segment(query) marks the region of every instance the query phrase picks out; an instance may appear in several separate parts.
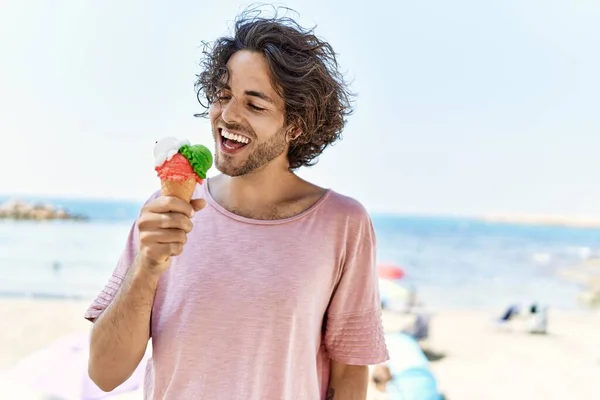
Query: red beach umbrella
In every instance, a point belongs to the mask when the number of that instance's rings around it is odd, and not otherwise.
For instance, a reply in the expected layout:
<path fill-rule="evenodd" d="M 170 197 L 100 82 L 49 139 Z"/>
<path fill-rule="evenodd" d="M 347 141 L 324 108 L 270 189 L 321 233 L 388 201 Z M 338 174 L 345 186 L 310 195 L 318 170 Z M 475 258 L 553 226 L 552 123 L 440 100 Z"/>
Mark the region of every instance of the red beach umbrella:
<path fill-rule="evenodd" d="M 391 279 L 402 279 L 405 275 L 405 271 L 399 266 L 393 263 L 385 262 L 378 264 L 378 275 L 380 278 Z"/>

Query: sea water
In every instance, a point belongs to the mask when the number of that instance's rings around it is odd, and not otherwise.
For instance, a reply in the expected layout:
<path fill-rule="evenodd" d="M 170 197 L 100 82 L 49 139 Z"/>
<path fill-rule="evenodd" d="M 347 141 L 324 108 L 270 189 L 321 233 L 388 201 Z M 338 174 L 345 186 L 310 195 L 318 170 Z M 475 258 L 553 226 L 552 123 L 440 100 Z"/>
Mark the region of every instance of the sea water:
<path fill-rule="evenodd" d="M 524 305 L 537 302 L 556 308 L 567 309 L 578 308 L 577 296 L 582 287 L 561 277 L 560 271 L 578 263 L 595 253 L 595 249 L 600 240 L 600 230 L 556 227 L 526 226 L 484 222 L 458 218 L 432 218 L 373 214 L 373 220 L 377 236 L 379 261 L 393 262 L 401 266 L 406 273 L 403 283 L 416 289 L 419 299 L 431 308 L 502 308 L 515 302 Z M 92 299 L 108 280 L 122 250 L 131 225 L 136 216 L 139 205 L 80 201 L 69 204 L 74 212 L 90 215 L 92 219 L 82 222 L 52 222 L 0 221 L 0 296 L 30 296 Z"/>

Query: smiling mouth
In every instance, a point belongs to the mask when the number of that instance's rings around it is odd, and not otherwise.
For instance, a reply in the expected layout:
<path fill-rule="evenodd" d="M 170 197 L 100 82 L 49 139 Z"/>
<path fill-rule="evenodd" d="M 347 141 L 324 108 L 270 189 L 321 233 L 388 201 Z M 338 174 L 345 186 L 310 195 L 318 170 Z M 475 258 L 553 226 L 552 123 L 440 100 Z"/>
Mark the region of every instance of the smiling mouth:
<path fill-rule="evenodd" d="M 225 129 L 221 129 L 219 130 L 221 141 L 222 147 L 226 150 L 232 151 L 236 151 L 241 149 L 249 144 L 251 140 L 245 136 L 233 133 Z"/>

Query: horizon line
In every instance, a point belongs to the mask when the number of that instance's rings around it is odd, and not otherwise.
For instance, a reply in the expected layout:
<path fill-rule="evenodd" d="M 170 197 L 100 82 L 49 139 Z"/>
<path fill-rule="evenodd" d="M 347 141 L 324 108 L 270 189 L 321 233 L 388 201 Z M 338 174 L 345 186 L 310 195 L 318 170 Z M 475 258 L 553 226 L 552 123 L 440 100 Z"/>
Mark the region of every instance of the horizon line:
<path fill-rule="evenodd" d="M 585 215 L 574 213 L 522 212 L 518 211 L 493 211 L 477 213 L 420 211 L 379 209 L 370 208 L 365 206 L 368 212 L 375 216 L 385 216 L 454 219 L 468 219 L 485 222 L 540 226 L 551 226 L 582 227 L 589 228 L 600 228 L 600 215 Z M 0 193 L 0 201 L 14 200 L 31 201 L 38 199 L 42 201 L 46 200 L 51 203 L 58 201 L 92 202 L 107 203 L 124 203 L 141 206 L 147 199 L 142 199 L 115 197 L 105 197 L 82 195 L 23 194 L 14 194 Z"/>

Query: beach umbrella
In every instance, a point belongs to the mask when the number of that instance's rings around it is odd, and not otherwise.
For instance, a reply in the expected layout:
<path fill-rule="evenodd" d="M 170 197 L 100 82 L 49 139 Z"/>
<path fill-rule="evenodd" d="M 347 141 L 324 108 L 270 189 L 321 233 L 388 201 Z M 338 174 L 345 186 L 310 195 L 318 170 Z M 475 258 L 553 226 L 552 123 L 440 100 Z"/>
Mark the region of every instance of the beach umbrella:
<path fill-rule="evenodd" d="M 386 262 L 378 264 L 378 275 L 380 278 L 395 279 L 402 279 L 405 275 L 405 271 L 399 266 L 393 263 Z"/>
<path fill-rule="evenodd" d="M 104 392 L 88 377 L 89 333 L 83 333 L 63 337 L 41 350 L 30 355 L 5 372 L 0 375 L 0 380 L 11 382 L 14 389 L 17 385 L 23 386 L 24 391 L 35 391 L 43 394 L 48 398 L 59 400 L 116 400 L 129 393 L 139 391 L 140 393 L 143 387 L 144 371 L 147 359 L 143 360 L 129 379 L 109 393 Z"/>
<path fill-rule="evenodd" d="M 407 299 L 410 293 L 409 290 L 402 286 L 392 280 L 379 278 L 379 288 L 381 295 L 381 297 L 388 300 L 393 299 Z"/>

